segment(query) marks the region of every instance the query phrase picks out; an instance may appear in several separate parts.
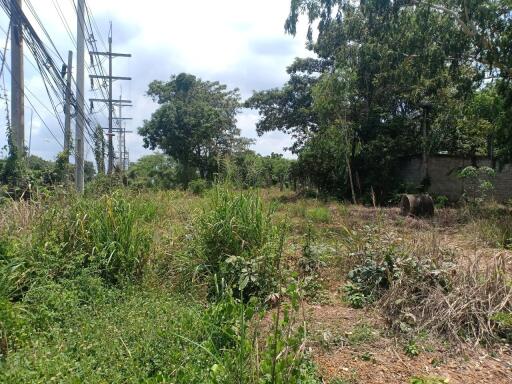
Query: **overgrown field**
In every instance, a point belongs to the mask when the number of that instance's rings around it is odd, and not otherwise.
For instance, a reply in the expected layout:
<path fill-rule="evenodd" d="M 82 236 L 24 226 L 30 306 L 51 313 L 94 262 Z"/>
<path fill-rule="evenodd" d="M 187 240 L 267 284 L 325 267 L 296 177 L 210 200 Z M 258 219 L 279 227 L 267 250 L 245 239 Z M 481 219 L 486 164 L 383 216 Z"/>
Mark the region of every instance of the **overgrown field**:
<path fill-rule="evenodd" d="M 220 185 L 200 196 L 178 192 L 146 192 L 138 194 L 123 191 L 81 198 L 64 194 L 34 202 L 10 202 L 0 207 L 0 383 L 384 383 L 509 383 L 512 377 L 512 261 L 508 248 L 512 242 L 512 218 L 506 207 L 481 211 L 440 209 L 430 221 L 400 217 L 395 209 L 368 208 L 302 198 L 278 190 L 239 191 Z"/>

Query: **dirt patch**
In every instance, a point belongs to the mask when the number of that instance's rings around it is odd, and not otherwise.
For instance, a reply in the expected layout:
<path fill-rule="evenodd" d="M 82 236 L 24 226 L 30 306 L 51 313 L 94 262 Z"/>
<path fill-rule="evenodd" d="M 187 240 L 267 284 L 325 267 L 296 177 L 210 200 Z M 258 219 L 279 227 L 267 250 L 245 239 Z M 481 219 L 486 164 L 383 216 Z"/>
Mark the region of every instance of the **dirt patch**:
<path fill-rule="evenodd" d="M 397 339 L 386 333 L 386 326 L 376 311 L 351 309 L 340 303 L 340 305 L 306 305 L 310 339 L 309 343 L 314 361 L 324 382 L 329 383 L 338 380 L 344 383 L 363 383 L 367 384 L 396 383 L 409 383 L 413 377 L 433 377 L 448 379 L 450 383 L 510 383 L 512 379 L 512 352 L 509 347 L 494 351 L 493 355 L 483 349 L 466 346 L 464 351 L 444 346 L 442 340 L 430 340 L 419 343 L 419 355 L 415 357 L 408 356 L 404 349 L 405 341 Z M 363 332 L 359 336 L 356 332 Z"/>

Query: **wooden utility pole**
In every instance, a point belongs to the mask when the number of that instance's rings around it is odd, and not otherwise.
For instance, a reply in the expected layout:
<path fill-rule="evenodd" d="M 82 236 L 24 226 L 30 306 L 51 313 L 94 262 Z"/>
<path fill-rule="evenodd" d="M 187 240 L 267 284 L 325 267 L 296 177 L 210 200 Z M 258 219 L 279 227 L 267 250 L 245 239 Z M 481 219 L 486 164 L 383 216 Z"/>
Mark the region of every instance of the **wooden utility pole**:
<path fill-rule="evenodd" d="M 117 119 L 113 117 L 114 107 L 116 105 L 121 106 L 131 106 L 131 100 L 113 100 L 113 81 L 118 80 L 131 80 L 130 77 L 113 76 L 113 58 L 119 57 L 123 57 L 127 58 L 131 57 L 131 54 L 112 53 L 112 25 L 111 23 L 108 42 L 109 44 L 109 52 L 90 52 L 91 58 L 94 66 L 94 56 L 107 56 L 109 63 L 109 71 L 108 76 L 90 75 L 91 79 L 100 79 L 108 81 L 108 99 L 90 99 L 92 106 L 94 102 L 102 102 L 107 104 L 108 108 L 108 125 L 107 129 L 108 143 L 108 164 L 107 166 L 108 174 L 112 174 L 114 165 L 114 156 L 113 138 L 114 134 L 113 121 Z"/>
<path fill-rule="evenodd" d="M 64 149 L 66 158 L 66 162 L 69 163 L 69 159 L 71 150 L 71 114 L 72 92 L 71 88 L 72 84 L 72 68 L 73 52 L 69 50 L 68 55 L 68 60 L 66 76 L 66 84 L 65 107 L 65 120 L 64 143 Z"/>
<path fill-rule="evenodd" d="M 78 0 L 77 17 L 77 93 L 76 97 L 77 101 L 76 127 L 75 138 L 76 142 L 75 147 L 75 164 L 76 172 L 75 177 L 76 189 L 78 193 L 84 193 L 84 132 L 85 120 L 84 97 L 85 79 L 84 75 L 85 67 L 84 68 L 85 60 L 85 0 Z"/>
<path fill-rule="evenodd" d="M 23 48 L 23 29 L 22 20 L 18 11 L 22 6 L 22 0 L 11 0 L 11 22 L 12 28 L 11 51 L 11 106 L 11 127 L 14 144 L 20 156 L 24 158 L 25 152 L 25 137 L 24 114 L 24 71 Z"/>

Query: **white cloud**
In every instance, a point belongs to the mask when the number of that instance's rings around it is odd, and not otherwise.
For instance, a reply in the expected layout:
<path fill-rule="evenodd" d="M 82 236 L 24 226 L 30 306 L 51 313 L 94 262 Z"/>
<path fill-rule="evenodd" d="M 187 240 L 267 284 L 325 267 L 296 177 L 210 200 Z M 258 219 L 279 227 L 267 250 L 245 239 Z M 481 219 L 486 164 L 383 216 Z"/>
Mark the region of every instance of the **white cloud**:
<path fill-rule="evenodd" d="M 311 55 L 305 48 L 305 29 L 301 30 L 296 39 L 284 33 L 284 22 L 288 14 L 290 0 L 220 0 L 216 1 L 206 0 L 189 1 L 175 0 L 87 0 L 103 38 L 98 44 L 101 48 L 108 32 L 109 20 L 113 20 L 114 50 L 134 54 L 132 59 L 116 59 L 114 68 L 117 75 L 133 76 L 131 84 L 123 83 L 123 94 L 134 101 L 134 108 L 124 113 L 131 114 L 135 120 L 128 124 L 128 129 L 135 131 L 144 119 L 148 119 L 157 106 L 144 95 L 149 82 L 156 79 L 165 80 L 173 74 L 184 71 L 195 74 L 207 80 L 219 80 L 233 87 L 240 87 L 243 97 L 248 97 L 254 91 L 282 85 L 287 79 L 286 68 L 296 56 Z M 55 3 L 59 4 L 68 22 L 72 36 L 76 31 L 73 0 L 31 0 L 33 5 L 55 43 L 62 57 L 67 57 L 66 51 L 75 48 L 69 35 L 56 10 Z M 263 154 L 278 152 L 290 145 L 290 138 L 280 133 L 272 133 L 258 138 L 255 131 L 257 113 L 245 110 L 239 117 L 239 125 L 244 136 L 258 139 L 253 149 Z M 39 120 L 35 118 L 32 141 L 34 153 L 50 159 L 60 150 Z M 43 85 L 34 71 L 29 72 L 27 63 L 27 85 L 42 100 L 47 100 Z M 131 159 L 135 159 L 148 152 L 142 148 L 142 139 L 134 133 L 127 138 Z M 61 139 L 62 133 L 56 119 L 37 103 L 35 103 L 42 117 L 55 134 Z M 5 136 L 2 123 L 0 130 L 0 146 L 5 144 Z M 0 18 L 1 25 L 6 29 L 8 22 L 5 16 Z M 26 5 L 24 9 L 39 30 Z M 105 117 L 99 114 L 98 120 L 105 124 Z M 114 96 L 121 91 L 117 87 Z"/>

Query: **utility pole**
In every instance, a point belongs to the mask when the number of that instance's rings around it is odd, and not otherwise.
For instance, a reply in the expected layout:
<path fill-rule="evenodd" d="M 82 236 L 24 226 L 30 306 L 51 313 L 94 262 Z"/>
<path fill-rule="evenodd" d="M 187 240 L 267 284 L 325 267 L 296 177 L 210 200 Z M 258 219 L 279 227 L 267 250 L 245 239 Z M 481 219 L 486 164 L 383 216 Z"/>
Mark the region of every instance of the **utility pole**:
<path fill-rule="evenodd" d="M 124 128 L 122 118 L 122 104 L 120 104 L 119 107 L 119 118 L 122 120 L 118 120 L 119 132 L 118 140 L 119 162 L 119 169 L 124 172 L 124 157 L 123 148 Z M 119 98 L 120 102 L 122 99 L 122 92 Z"/>
<path fill-rule="evenodd" d="M 113 62 L 112 57 L 112 23 L 110 23 L 110 31 L 108 40 L 109 48 L 109 53 L 108 57 L 109 61 L 109 95 L 108 110 L 109 114 L 108 129 L 108 175 L 112 174 L 113 168 L 114 157 L 113 140 L 113 131 L 112 133 L 113 125 L 112 119 L 113 113 L 113 93 L 112 66 Z"/>
<path fill-rule="evenodd" d="M 28 158 L 30 158 L 31 154 L 31 149 L 32 137 L 33 119 L 33 111 L 31 108 L 31 115 L 30 124 L 29 137 L 28 154 Z"/>
<path fill-rule="evenodd" d="M 90 75 L 91 79 L 100 79 L 108 81 L 108 99 L 90 99 L 92 106 L 94 102 L 102 102 L 107 104 L 108 108 L 108 126 L 107 130 L 108 142 L 108 164 L 107 169 L 109 175 L 112 174 L 114 165 L 114 155 L 113 138 L 114 134 L 113 121 L 117 119 L 113 117 L 114 105 L 125 106 L 131 106 L 131 101 L 122 99 L 116 100 L 113 99 L 113 81 L 118 80 L 131 80 L 131 77 L 125 77 L 113 76 L 113 58 L 118 57 L 123 57 L 127 58 L 131 57 L 131 54 L 112 53 L 112 25 L 111 23 L 108 42 L 109 44 L 109 52 L 90 52 L 91 60 L 94 66 L 94 56 L 107 56 L 109 63 L 109 71 L 108 76 Z"/>
<path fill-rule="evenodd" d="M 75 135 L 76 137 L 75 151 L 76 150 L 75 160 L 76 176 L 75 174 L 76 189 L 78 193 L 84 193 L 84 132 L 85 120 L 84 97 L 85 80 L 84 76 L 85 50 L 85 36 L 84 32 L 85 26 L 85 0 L 78 0 L 77 29 L 77 96 L 76 94 L 77 104 L 76 131 Z"/>
<path fill-rule="evenodd" d="M 25 157 L 25 144 L 24 107 L 24 71 L 23 48 L 23 30 L 22 21 L 18 11 L 22 6 L 22 0 L 11 0 L 11 22 L 12 28 L 11 51 L 11 68 L 12 72 L 11 79 L 11 107 L 12 117 L 11 119 L 13 140 L 18 152 L 21 157 Z"/>
<path fill-rule="evenodd" d="M 65 105 L 65 120 L 64 143 L 64 149 L 66 158 L 66 162 L 69 163 L 69 159 L 71 150 L 71 104 L 72 92 L 71 88 L 72 84 L 72 68 L 73 52 L 69 50 L 68 55 L 68 60 L 66 76 L 66 86 Z"/>

